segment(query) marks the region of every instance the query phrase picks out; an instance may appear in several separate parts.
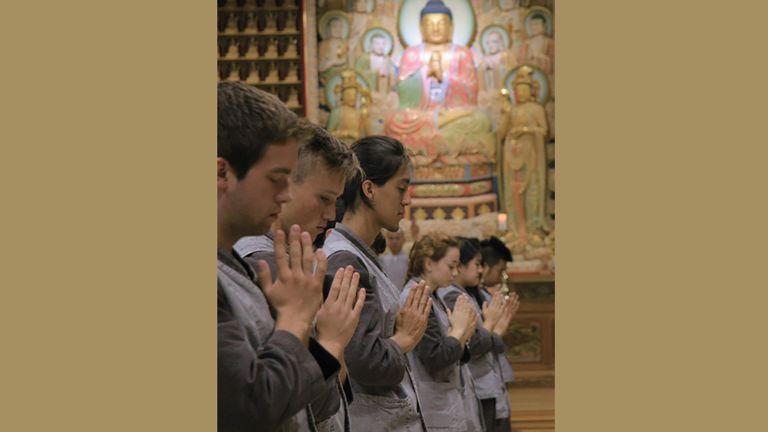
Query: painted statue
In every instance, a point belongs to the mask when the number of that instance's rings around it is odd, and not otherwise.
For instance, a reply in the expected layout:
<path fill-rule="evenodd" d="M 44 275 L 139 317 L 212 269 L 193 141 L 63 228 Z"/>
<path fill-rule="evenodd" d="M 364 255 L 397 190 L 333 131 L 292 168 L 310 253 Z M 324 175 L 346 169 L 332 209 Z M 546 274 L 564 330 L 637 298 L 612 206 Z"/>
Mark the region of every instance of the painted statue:
<path fill-rule="evenodd" d="M 552 38 L 548 36 L 548 29 L 551 25 L 549 12 L 545 9 L 541 8 L 535 8 L 525 17 L 525 27 L 528 38 L 521 45 L 518 58 L 518 63 L 524 63 L 531 64 L 540 68 L 547 73 L 551 81 L 554 71 L 554 42 Z"/>
<path fill-rule="evenodd" d="M 448 165 L 457 165 L 488 162 L 495 159 L 495 140 L 488 115 L 477 107 L 479 84 L 472 51 L 468 47 L 453 43 L 453 13 L 441 0 L 429 0 L 420 13 L 420 28 L 422 43 L 407 48 L 402 55 L 398 71 L 397 86 L 400 105 L 397 111 L 388 117 L 385 123 L 385 134 L 398 138 L 414 153 L 414 165 L 427 165 L 437 162 Z"/>
<path fill-rule="evenodd" d="M 506 114 L 499 129 L 499 138 L 503 137 L 502 153 L 503 201 L 506 210 L 521 243 L 527 243 L 531 235 L 539 235 L 551 231 L 546 214 L 546 169 L 545 138 L 547 134 L 547 124 L 545 111 L 535 100 L 538 83 L 533 80 L 533 68 L 523 65 L 518 70 L 512 83 L 516 103 Z"/>
<path fill-rule="evenodd" d="M 347 66 L 348 58 L 348 50 L 347 41 L 350 30 L 349 21 L 345 14 L 341 11 L 330 11 L 321 18 L 318 24 L 320 33 L 323 39 L 318 45 L 318 70 L 320 73 L 321 80 L 325 81 L 330 76 Z"/>
<path fill-rule="evenodd" d="M 394 63 L 390 60 L 389 55 L 392 45 L 392 40 L 390 35 L 383 29 L 372 29 L 365 33 L 371 33 L 370 40 L 370 47 L 358 58 L 355 66 L 366 78 L 374 91 L 384 93 L 388 93 L 394 90 L 396 82 L 395 67 Z M 365 36 L 364 40 L 369 38 Z"/>
<path fill-rule="evenodd" d="M 498 26 L 492 26 L 485 31 L 481 37 L 481 44 L 484 54 L 479 66 L 479 79 L 481 90 L 497 92 L 504 86 L 503 80 L 510 70 L 516 66 L 516 60 L 513 55 L 508 49 L 510 44 L 508 35 L 504 29 Z"/>
<path fill-rule="evenodd" d="M 346 142 L 352 142 L 365 136 L 369 135 L 368 120 L 368 106 L 370 98 L 370 94 L 369 90 L 360 85 L 356 77 L 355 70 L 348 69 L 341 71 L 341 83 L 335 86 L 334 93 L 341 93 L 341 101 L 340 105 L 332 109 L 326 129 L 334 135 Z M 360 100 L 358 105 L 358 96 Z"/>

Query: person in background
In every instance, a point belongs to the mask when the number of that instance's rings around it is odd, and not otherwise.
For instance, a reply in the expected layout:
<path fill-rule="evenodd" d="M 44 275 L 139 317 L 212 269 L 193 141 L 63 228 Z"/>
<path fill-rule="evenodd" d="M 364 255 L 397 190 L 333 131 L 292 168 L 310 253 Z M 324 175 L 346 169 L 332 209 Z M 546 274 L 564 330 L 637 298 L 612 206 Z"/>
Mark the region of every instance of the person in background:
<path fill-rule="evenodd" d="M 480 288 L 477 292 L 483 301 L 490 302 L 494 296 L 501 292 L 503 276 L 507 263 L 512 261 L 511 253 L 501 240 L 495 237 L 491 237 L 480 242 L 483 266 Z M 519 299 L 518 294 L 513 292 L 508 295 L 506 311 L 497 325 L 497 333 L 500 338 L 504 337 L 509 327 L 509 324 L 519 308 Z M 513 371 L 505 352 L 498 352 L 496 357 L 504 384 L 504 400 L 508 403 L 510 398 L 505 384 L 514 381 Z M 508 416 L 497 420 L 497 429 L 506 431 L 510 430 L 511 426 Z"/>
<path fill-rule="evenodd" d="M 483 432 L 483 425 L 479 400 L 476 395 L 471 373 L 465 364 L 469 359 L 469 351 L 465 349 L 467 342 L 476 330 L 478 315 L 465 295 L 459 296 L 453 309 L 449 309 L 436 293 L 437 287 L 450 285 L 457 272 L 456 268 L 459 261 L 459 244 L 457 240 L 443 233 L 434 232 L 424 236 L 413 245 L 409 254 L 408 281 L 400 297 L 401 302 L 405 302 L 410 291 L 421 280 L 425 281 L 427 289 L 434 301 L 425 334 L 414 350 L 407 354 L 413 370 L 423 408 L 425 421 L 429 431 L 462 431 Z"/>
<path fill-rule="evenodd" d="M 341 366 L 339 360 L 357 324 L 354 309 L 348 304 L 349 292 L 357 289 L 351 277 L 335 276 L 333 284 L 334 295 L 322 304 L 322 284 L 327 262 L 323 252 L 313 253 L 308 233 L 300 233 L 298 225 L 291 227 L 289 236 L 291 263 L 286 253 L 286 234 L 281 230 L 275 234 L 275 250 L 278 272 L 277 282 L 273 283 L 268 266 L 260 262 L 257 280 L 253 270 L 232 247 L 241 236 L 264 234 L 280 212 L 280 205 L 291 200 L 287 179 L 295 167 L 299 145 L 310 136 L 310 128 L 274 96 L 241 83 L 223 82 L 218 84 L 217 183 L 217 421 L 218 431 L 249 431 L 253 430 L 298 431 L 314 430 L 307 405 L 325 392 L 328 380 L 335 380 Z M 310 330 L 316 318 L 318 328 L 317 339 L 310 338 Z"/>
<path fill-rule="evenodd" d="M 470 360 L 468 365 L 474 379 L 477 395 L 481 402 L 486 431 L 509 430 L 499 425 L 506 419 L 508 424 L 510 412 L 508 400 L 505 400 L 506 390 L 497 356 L 506 350 L 502 338 L 505 317 L 509 309 L 501 293 L 495 295 L 487 302 L 478 291 L 481 277 L 482 259 L 480 244 L 477 239 L 460 237 L 460 254 L 457 274 L 451 286 L 439 289 L 438 293 L 448 306 L 452 307 L 460 296 L 466 295 L 480 317 L 477 332 L 469 342 Z"/>
<path fill-rule="evenodd" d="M 426 430 L 414 382 L 405 355 L 412 350 L 423 336 L 432 302 L 422 282 L 413 288 L 401 308 L 399 300 L 400 291 L 385 274 L 371 246 L 382 229 L 396 231 L 410 201 L 408 186 L 410 181 L 409 160 L 403 145 L 393 138 L 382 136 L 371 136 L 356 141 L 352 146 L 362 171 L 347 182 L 342 198 L 344 209 L 342 222 L 337 223 L 326 239 L 322 249 L 328 254 L 329 268 L 352 266 L 360 275 L 360 286 L 366 289 L 365 305 L 356 331 L 345 353 L 348 375 L 355 398 L 349 409 L 352 423 L 368 430 L 415 432 Z"/>
<path fill-rule="evenodd" d="M 324 231 L 325 226 L 335 219 L 335 201 L 343 192 L 346 179 L 356 174 L 359 169 L 356 157 L 349 147 L 319 126 L 314 125 L 311 139 L 299 147 L 297 166 L 289 182 L 292 200 L 283 204 L 281 212 L 266 235 L 243 237 L 235 243 L 234 248 L 250 265 L 257 267 L 260 260 L 264 260 L 270 268 L 273 282 L 277 279 L 277 261 L 274 253 L 275 243 L 275 234 L 279 229 L 288 232 L 293 225 L 299 225 L 300 229 L 309 233 L 311 238 L 315 238 Z M 352 400 L 352 394 L 346 376 L 346 368 L 341 355 L 341 370 L 338 380 L 331 382 L 326 393 L 310 404 L 316 428 L 319 432 L 349 430 L 351 426 L 348 413 L 348 405 Z M 347 267 L 346 271 L 351 275 L 353 268 Z M 358 307 L 362 309 L 362 301 Z"/>
<path fill-rule="evenodd" d="M 389 253 L 382 256 L 379 259 L 385 272 L 396 287 L 402 290 L 406 280 L 406 274 L 408 267 L 408 257 L 403 250 L 403 245 L 405 238 L 402 228 L 394 232 L 386 231 L 386 244 L 389 249 Z"/>

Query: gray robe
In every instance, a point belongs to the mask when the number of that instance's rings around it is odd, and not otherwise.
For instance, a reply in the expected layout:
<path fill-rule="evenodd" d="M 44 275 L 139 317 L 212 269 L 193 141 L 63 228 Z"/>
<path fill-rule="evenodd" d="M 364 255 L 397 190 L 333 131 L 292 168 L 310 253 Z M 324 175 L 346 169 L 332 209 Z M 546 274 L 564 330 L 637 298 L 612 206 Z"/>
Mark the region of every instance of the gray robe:
<path fill-rule="evenodd" d="M 316 430 L 320 432 L 350 431 L 351 427 L 348 411 L 348 405 L 352 400 L 352 392 L 347 380 L 342 387 L 341 380 L 337 379 L 328 383 L 327 392 L 311 404 L 311 410 L 314 415 Z M 270 268 L 272 281 L 277 280 L 277 266 L 274 254 L 274 233 L 270 232 L 265 235 L 244 237 L 237 241 L 233 247 L 238 254 L 253 268 L 257 268 L 259 260 L 264 260 Z"/>
<path fill-rule="evenodd" d="M 323 395 L 327 387 L 326 381 L 336 378 L 341 366 L 334 357 L 312 339 L 307 349 L 292 333 L 274 330 L 274 321 L 266 299 L 257 285 L 252 271 L 246 263 L 219 247 L 218 252 L 217 311 L 218 427 L 218 431 L 315 431 L 311 410 L 305 409 L 310 402 Z"/>
<path fill-rule="evenodd" d="M 427 330 L 415 349 L 407 354 L 413 369 L 413 373 L 416 380 L 426 424 L 429 431 L 457 431 L 480 432 L 484 431 L 484 422 L 471 373 L 465 363 L 469 360 L 469 351 L 463 348 L 458 340 L 447 335 L 450 324 L 445 303 L 433 292 L 433 305 L 429 316 Z M 400 305 L 404 304 L 411 289 L 418 281 L 411 278 L 406 284 L 400 298 Z"/>
<path fill-rule="evenodd" d="M 323 249 L 328 256 L 328 271 L 325 282 L 325 291 L 329 289 L 333 276 L 338 268 L 352 265 L 360 275 L 359 286 L 366 289 L 365 303 L 357 329 L 345 351 L 345 359 L 348 369 L 349 379 L 356 398 L 350 406 L 350 416 L 353 424 L 360 425 L 365 430 L 398 431 L 413 432 L 426 430 L 414 381 L 405 356 L 399 346 L 389 338 L 394 334 L 396 317 L 399 310 L 399 290 L 392 284 L 383 271 L 374 252 L 357 235 L 342 224 L 338 222 L 333 231 L 326 240 Z"/>

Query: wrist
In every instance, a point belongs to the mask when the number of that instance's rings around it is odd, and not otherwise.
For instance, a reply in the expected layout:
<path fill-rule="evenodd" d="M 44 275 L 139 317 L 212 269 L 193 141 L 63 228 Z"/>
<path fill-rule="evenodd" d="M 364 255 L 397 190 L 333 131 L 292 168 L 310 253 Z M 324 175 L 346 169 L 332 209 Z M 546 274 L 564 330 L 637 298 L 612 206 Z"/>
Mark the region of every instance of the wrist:
<path fill-rule="evenodd" d="M 496 324 L 490 321 L 484 321 L 482 327 L 489 332 L 493 332 L 494 329 Z"/>
<path fill-rule="evenodd" d="M 341 363 L 343 363 L 344 350 L 345 346 L 340 343 L 339 342 L 318 336 L 317 342 L 327 351 L 337 359 Z"/>
<path fill-rule="evenodd" d="M 298 319 L 279 314 L 275 324 L 275 330 L 282 330 L 291 333 L 295 336 L 300 339 L 304 346 L 309 346 L 309 337 L 311 329 L 311 324 Z"/>
<path fill-rule="evenodd" d="M 413 340 L 409 337 L 401 333 L 396 333 L 389 338 L 394 341 L 400 348 L 404 355 L 406 354 L 413 348 L 411 344 Z"/>

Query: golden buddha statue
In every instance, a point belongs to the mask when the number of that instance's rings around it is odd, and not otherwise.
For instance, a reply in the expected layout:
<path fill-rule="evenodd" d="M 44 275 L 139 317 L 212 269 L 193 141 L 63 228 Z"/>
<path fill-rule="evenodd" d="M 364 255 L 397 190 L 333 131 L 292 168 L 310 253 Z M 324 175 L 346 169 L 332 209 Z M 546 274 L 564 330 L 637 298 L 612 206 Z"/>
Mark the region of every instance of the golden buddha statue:
<path fill-rule="evenodd" d="M 326 127 L 329 132 L 346 142 L 350 142 L 369 135 L 368 116 L 368 107 L 370 96 L 370 91 L 362 86 L 361 86 L 356 77 L 355 71 L 351 69 L 345 69 L 340 73 L 342 80 L 341 84 L 336 85 L 334 91 L 336 94 L 341 93 L 341 104 L 332 110 Z M 360 97 L 360 106 L 358 109 L 358 94 Z"/>
<path fill-rule="evenodd" d="M 534 100 L 539 86 L 533 79 L 533 69 L 528 66 L 521 66 L 518 70 L 512 83 L 516 104 L 509 109 L 504 116 L 498 130 L 499 139 L 503 141 L 501 147 L 502 171 L 503 177 L 502 186 L 503 203 L 521 243 L 528 243 L 529 236 L 552 231 L 545 213 L 546 195 L 546 166 L 545 139 L 547 135 L 547 124 L 545 110 Z"/>
<path fill-rule="evenodd" d="M 408 47 L 403 53 L 398 70 L 397 87 L 400 106 L 385 120 L 384 133 L 399 139 L 413 152 L 415 165 L 430 165 L 437 162 L 446 165 L 468 165 L 495 161 L 495 138 L 488 115 L 477 107 L 478 79 L 472 52 L 469 48 L 453 43 L 453 16 L 451 10 L 440 0 L 430 0 L 421 11 L 420 28 L 423 43 Z"/>

